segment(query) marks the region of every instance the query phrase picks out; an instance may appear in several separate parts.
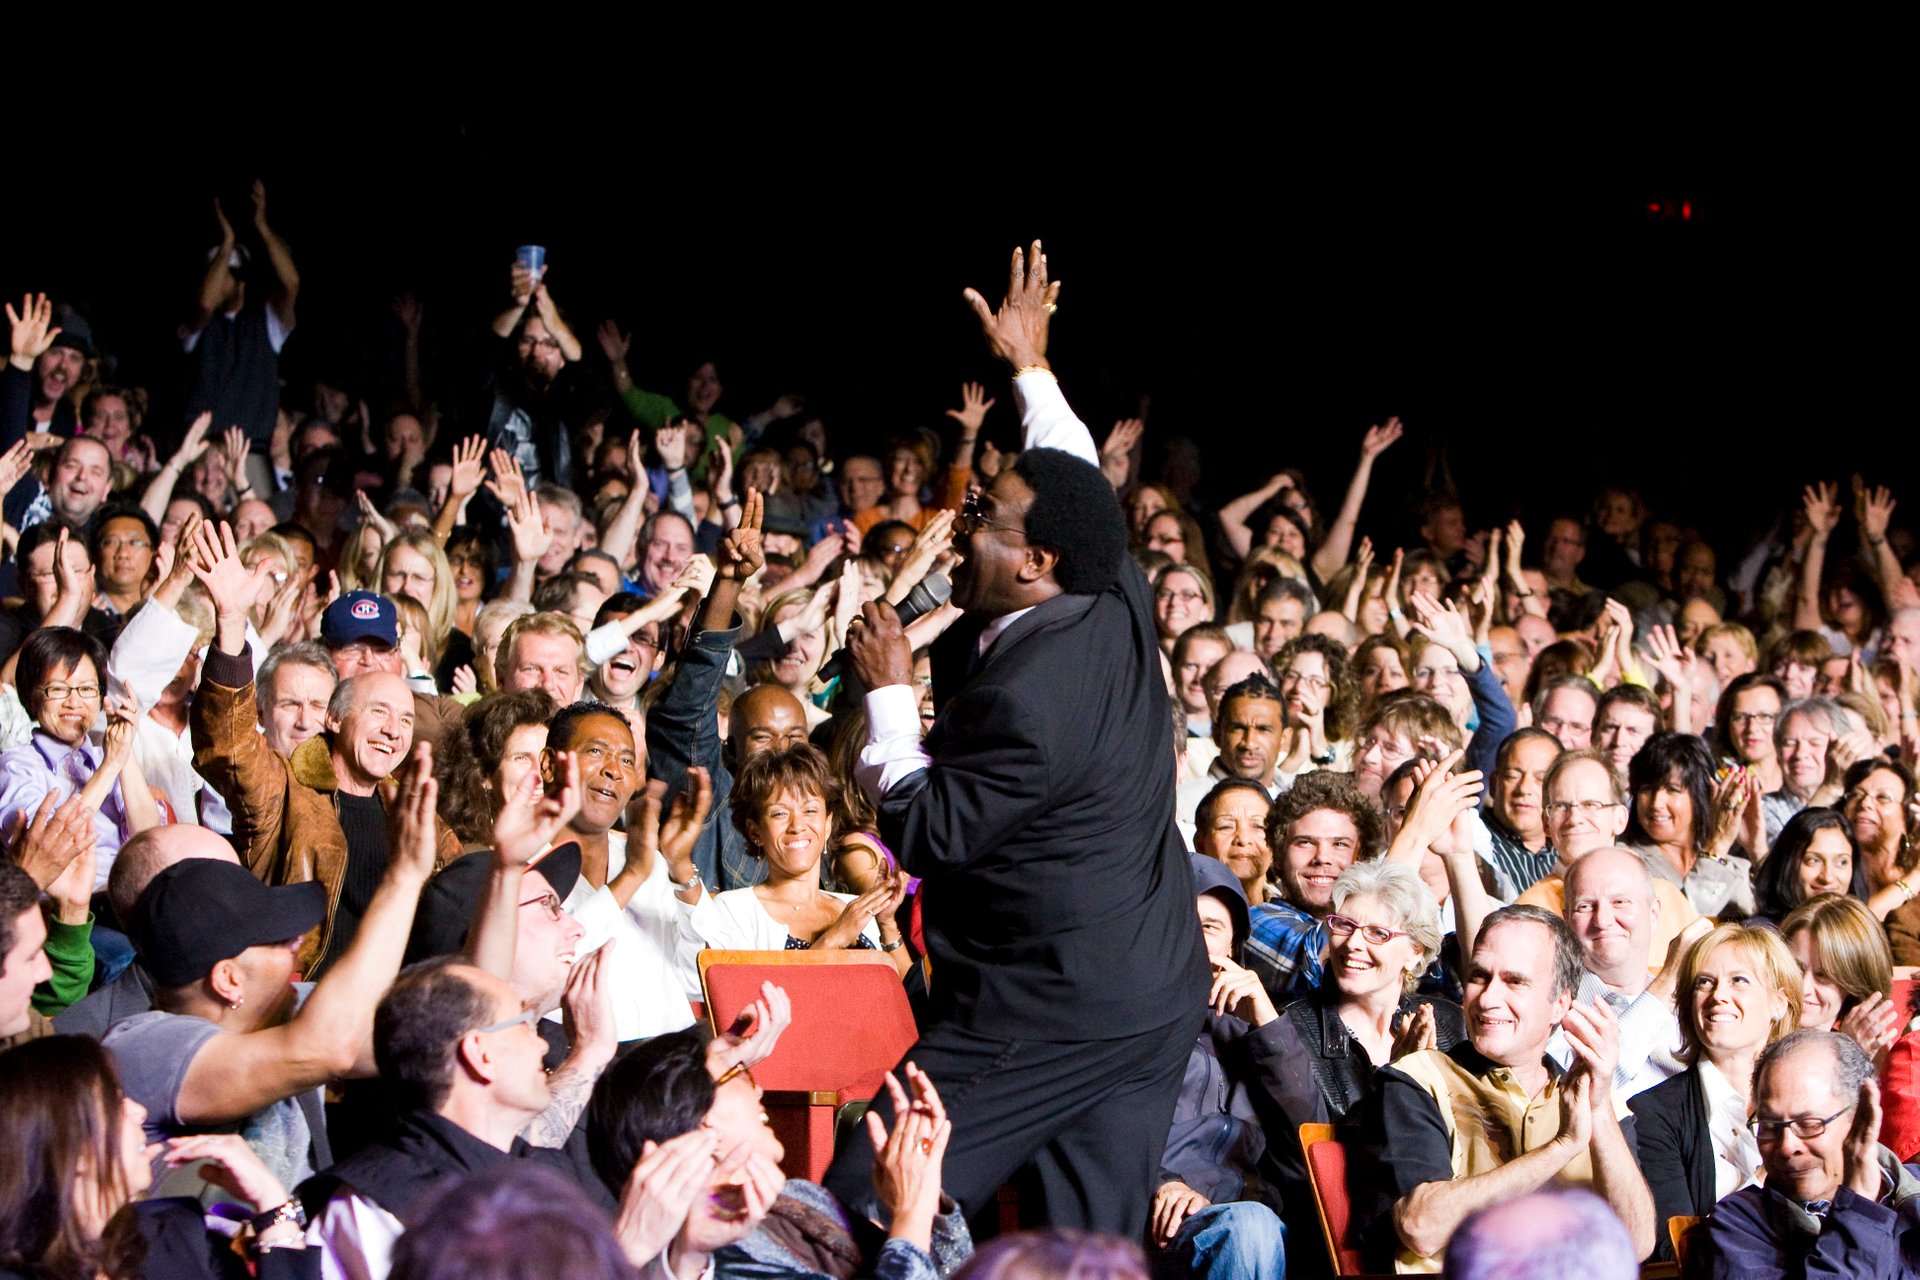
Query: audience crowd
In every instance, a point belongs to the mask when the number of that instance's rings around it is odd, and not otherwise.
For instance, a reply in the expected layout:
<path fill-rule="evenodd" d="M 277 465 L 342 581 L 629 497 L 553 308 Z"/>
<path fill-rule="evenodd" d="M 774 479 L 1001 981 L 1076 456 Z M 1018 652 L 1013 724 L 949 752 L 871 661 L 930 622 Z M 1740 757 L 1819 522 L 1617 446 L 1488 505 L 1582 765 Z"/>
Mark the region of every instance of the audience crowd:
<path fill-rule="evenodd" d="M 1578 1238 L 1590 1275 L 1666 1260 L 1706 1276 L 1920 1275 L 1920 1022 L 1909 965 L 1920 965 L 1920 558 L 1882 477 L 1817 478 L 1752 546 L 1623 487 L 1544 489 L 1502 525 L 1475 531 L 1444 467 L 1430 468 L 1403 546 L 1372 473 L 1404 433 L 1398 418 L 1360 432 L 1344 488 L 1289 468 L 1238 494 L 1204 481 L 1193 442 L 1118 421 L 1098 449 L 1158 619 L 1167 732 L 1104 749 L 1168 759 L 1213 981 L 1137 1241 L 992 1235 L 1000 1207 L 942 1193 L 946 1108 L 924 1074 L 888 1079 L 892 1127 L 868 1116 L 877 1216 L 784 1173 L 753 1073 L 792 1021 L 778 986 L 720 1036 L 704 1027 L 700 951 L 879 951 L 917 1009 L 942 980 L 920 932 L 922 885 L 885 841 L 856 768 L 870 733 L 863 688 L 838 656 L 864 604 L 908 602 L 922 732 L 946 703 L 925 650 L 961 613 L 938 588 L 1002 526 L 979 492 L 1014 461 L 982 432 L 1008 388 L 964 384 L 953 409 L 861 453 L 793 393 L 763 408 L 734 403 L 712 362 L 667 378 L 615 323 L 568 315 L 541 254 L 521 252 L 494 314 L 470 316 L 472 369 L 422 368 L 419 302 L 398 300 L 400 387 L 372 406 L 350 381 L 287 382 L 279 356 L 302 339 L 299 268 L 258 183 L 243 227 L 218 206 L 203 275 L 182 291 L 177 368 L 127 369 L 73 308 L 39 294 L 6 305 L 11 351 L 0 380 L 0 837 L 0 1276 L 504 1276 L 531 1257 L 566 1275 L 770 1276 L 1128 1274 L 1279 1277 L 1331 1268 L 1316 1197 L 1344 1202 L 1371 1268 L 1488 1276 Z M 1318 1187 L 1308 1124 L 1346 1151 L 1346 1187 Z"/>

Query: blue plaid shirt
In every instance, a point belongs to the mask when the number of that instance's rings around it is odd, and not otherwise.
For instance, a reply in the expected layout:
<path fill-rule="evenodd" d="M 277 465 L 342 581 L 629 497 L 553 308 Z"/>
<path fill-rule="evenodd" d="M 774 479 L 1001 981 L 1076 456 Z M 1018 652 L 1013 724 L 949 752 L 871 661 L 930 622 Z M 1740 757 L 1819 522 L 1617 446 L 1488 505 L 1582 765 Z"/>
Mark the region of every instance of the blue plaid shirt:
<path fill-rule="evenodd" d="M 1250 907 L 1251 932 L 1244 949 L 1245 966 L 1258 974 L 1272 997 L 1279 1000 L 1301 996 L 1319 987 L 1328 935 L 1324 922 L 1285 902 L 1278 901 Z"/>

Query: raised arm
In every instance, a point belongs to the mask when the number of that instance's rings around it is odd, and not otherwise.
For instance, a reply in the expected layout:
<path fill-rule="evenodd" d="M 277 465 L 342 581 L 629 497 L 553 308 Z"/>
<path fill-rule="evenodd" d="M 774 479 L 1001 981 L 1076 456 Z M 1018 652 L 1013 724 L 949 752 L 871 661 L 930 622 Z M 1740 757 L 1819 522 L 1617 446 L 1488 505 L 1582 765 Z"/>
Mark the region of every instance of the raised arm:
<path fill-rule="evenodd" d="M 1250 553 L 1255 535 L 1248 522 L 1253 514 L 1282 491 L 1293 486 L 1294 482 L 1290 475 L 1280 473 L 1270 478 L 1265 484 L 1223 505 L 1218 514 L 1220 525 L 1229 546 L 1237 557 L 1243 559 Z"/>
<path fill-rule="evenodd" d="M 212 1037 L 187 1068 L 176 1110 L 190 1125 L 233 1122 L 281 1099 L 370 1067 L 373 1018 L 376 1003 L 398 972 L 420 893 L 435 868 L 438 851 L 435 812 L 437 797 L 430 745 L 422 742 L 399 772 L 399 786 L 389 809 L 390 860 L 350 944 L 315 987 L 297 1014 L 284 1025 L 244 1034 Z"/>
<path fill-rule="evenodd" d="M 254 209 L 254 226 L 263 244 L 276 286 L 268 304 L 273 310 L 283 329 L 290 331 L 295 323 L 295 306 L 300 286 L 300 278 L 290 249 L 269 224 L 266 211 L 266 194 L 263 181 L 257 180 L 252 185 L 251 196 Z"/>
<path fill-rule="evenodd" d="M 231 292 L 232 282 L 230 263 L 236 244 L 235 232 L 217 197 L 213 203 L 213 209 L 220 232 L 221 240 L 204 274 L 196 297 L 194 310 L 184 331 L 189 334 L 196 333 L 205 327 Z"/>
<path fill-rule="evenodd" d="M 1888 531 L 1892 515 L 1897 504 L 1887 487 L 1869 488 L 1855 476 L 1855 516 L 1865 545 L 1863 551 L 1871 560 L 1875 578 L 1881 588 L 1884 599 L 1891 603 L 1899 599 L 1899 583 L 1905 578 L 1899 560 L 1888 539 Z"/>
<path fill-rule="evenodd" d="M 599 545 L 615 556 L 623 572 L 632 568 L 638 562 L 637 534 L 642 522 L 646 498 L 650 491 L 644 464 L 644 447 L 639 430 L 630 432 L 627 451 L 628 466 L 631 479 L 627 496 L 600 538 Z M 664 437 L 671 428 L 663 428 L 660 434 Z"/>
<path fill-rule="evenodd" d="M 1840 516 L 1836 485 L 1817 483 L 1807 487 L 1802 494 L 1811 537 L 1802 563 L 1795 596 L 1794 629 L 1817 630 L 1822 626 L 1820 595 L 1827 544 Z"/>
<path fill-rule="evenodd" d="M 0 448 L 7 448 L 23 440 L 36 429 L 31 416 L 32 369 L 61 331 L 52 324 L 52 305 L 46 294 L 24 295 L 18 313 L 10 303 L 4 307 L 10 327 L 10 348 L 6 386 L 8 393 L 0 426 Z"/>
<path fill-rule="evenodd" d="M 486 448 L 485 437 L 473 435 L 456 444 L 452 459 L 452 468 L 447 497 L 436 514 L 432 529 L 437 540 L 444 546 L 457 526 L 468 500 L 480 487 L 485 477 L 484 455 Z"/>
<path fill-rule="evenodd" d="M 1371 472 L 1375 459 L 1403 435 L 1404 429 L 1398 417 L 1390 417 L 1385 424 L 1370 427 L 1363 438 L 1359 458 L 1345 494 L 1342 505 L 1319 548 L 1312 555 L 1312 568 L 1322 581 L 1327 580 L 1345 563 L 1370 482 Z"/>
<path fill-rule="evenodd" d="M 212 423 L 211 411 L 199 414 L 189 426 L 180 445 L 147 486 L 141 500 L 141 507 L 156 524 L 163 523 L 167 506 L 181 476 L 210 446 L 206 438 Z"/>
<path fill-rule="evenodd" d="M 1068 405 L 1045 357 L 1051 320 L 1062 285 L 1048 280 L 1048 264 L 1038 239 L 1029 250 L 1013 250 L 1007 290 L 998 310 L 991 308 L 979 291 L 968 287 L 963 295 L 979 319 L 992 351 L 1013 369 L 1015 395 L 1021 411 L 1024 448 L 1060 448 L 1098 467 L 1099 456 L 1090 432 Z"/>
<path fill-rule="evenodd" d="M 984 386 L 972 381 L 962 384 L 961 393 L 962 404 L 960 409 L 948 409 L 945 414 L 956 421 L 960 428 L 950 464 L 953 469 L 971 473 L 977 439 L 987 413 L 997 401 L 986 396 Z"/>

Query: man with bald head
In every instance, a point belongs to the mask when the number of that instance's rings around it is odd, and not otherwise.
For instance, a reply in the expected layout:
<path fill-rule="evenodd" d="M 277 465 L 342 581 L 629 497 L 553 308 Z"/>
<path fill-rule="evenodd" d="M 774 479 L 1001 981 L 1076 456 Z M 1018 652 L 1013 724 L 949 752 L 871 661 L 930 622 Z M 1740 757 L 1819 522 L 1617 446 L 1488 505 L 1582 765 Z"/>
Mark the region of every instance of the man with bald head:
<path fill-rule="evenodd" d="M 734 701 L 724 742 L 720 733 L 718 706 L 720 688 L 743 627 L 735 608 L 741 583 L 765 563 L 760 541 L 763 499 L 749 490 L 740 523 L 715 550 L 715 578 L 675 664 L 674 675 L 646 715 L 646 776 L 666 782 L 670 795 L 684 784 L 688 767 L 703 767 L 712 779 L 713 805 L 692 855 L 702 881 L 715 892 L 763 883 L 767 874 L 766 860 L 749 855 L 744 838 L 727 816 L 733 771 L 758 751 L 783 748 L 807 740 L 805 709 L 791 693 L 777 686 L 755 686 Z"/>
<path fill-rule="evenodd" d="M 136 901 L 150 882 L 167 868 L 192 857 L 234 863 L 238 860 L 229 841 L 201 825 L 182 823 L 153 826 L 128 839 L 116 857 L 108 879 L 107 896 L 116 923 L 130 919 Z M 118 1021 L 152 1008 L 153 981 L 136 958 L 115 980 L 92 993 L 54 1018 L 57 1033 L 86 1035 L 99 1040 Z"/>
<path fill-rule="evenodd" d="M 1566 875 L 1563 913 L 1580 946 L 1584 967 L 1576 999 L 1589 1005 L 1607 1004 L 1619 1024 L 1619 1055 L 1613 1083 L 1615 1095 L 1623 1101 L 1677 1073 L 1684 1065 L 1677 1058 L 1681 1045 L 1673 1004 L 1674 965 L 1663 966 L 1659 975 L 1650 979 L 1648 969 L 1653 931 L 1662 910 L 1650 871 L 1638 856 L 1620 847 L 1597 849 L 1578 859 Z M 1548 1052 L 1565 1066 L 1572 1066 L 1573 1052 L 1561 1036 L 1549 1045 Z"/>
<path fill-rule="evenodd" d="M 1755 1068 L 1752 1094 L 1753 1130 L 1765 1172 L 1764 1184 L 1747 1186 L 1719 1200 L 1712 1214 L 1691 1231 L 1684 1275 L 1691 1277 L 1738 1277 L 1749 1280 L 1807 1276 L 1902 1277 L 1920 1274 L 1920 1180 L 1876 1139 L 1881 1123 L 1880 1093 L 1871 1059 L 1851 1038 L 1833 1032 L 1800 1030 L 1763 1049 Z"/>
<path fill-rule="evenodd" d="M 318 880 L 327 891 L 327 918 L 302 941 L 298 967 L 312 977 L 345 949 L 384 874 L 389 858 L 385 796 L 393 774 L 415 749 L 416 699 L 404 678 L 386 670 L 362 669 L 337 685 L 328 704 L 325 730 L 282 759 L 259 733 L 254 671 L 246 635 L 248 611 L 259 591 L 262 571 L 242 565 L 231 529 L 212 530 L 202 524 L 190 553 L 216 612 L 215 640 L 208 650 L 190 721 L 196 769 L 234 813 L 233 838 L 247 866 L 269 885 Z M 377 625 L 380 598 L 354 592 L 328 609 L 351 602 L 345 622 Z M 441 866 L 460 855 L 459 839 L 442 822 L 438 827 Z"/>

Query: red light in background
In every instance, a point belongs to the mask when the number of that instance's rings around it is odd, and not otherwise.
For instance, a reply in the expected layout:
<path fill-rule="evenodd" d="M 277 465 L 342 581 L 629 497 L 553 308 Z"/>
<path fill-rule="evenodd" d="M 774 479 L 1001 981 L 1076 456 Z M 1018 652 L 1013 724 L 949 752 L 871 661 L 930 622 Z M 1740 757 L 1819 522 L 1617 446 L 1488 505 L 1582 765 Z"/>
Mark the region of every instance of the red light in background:
<path fill-rule="evenodd" d="M 1691 201 L 1684 201 L 1681 206 L 1681 216 L 1682 220 L 1690 220 L 1691 216 Z"/>

